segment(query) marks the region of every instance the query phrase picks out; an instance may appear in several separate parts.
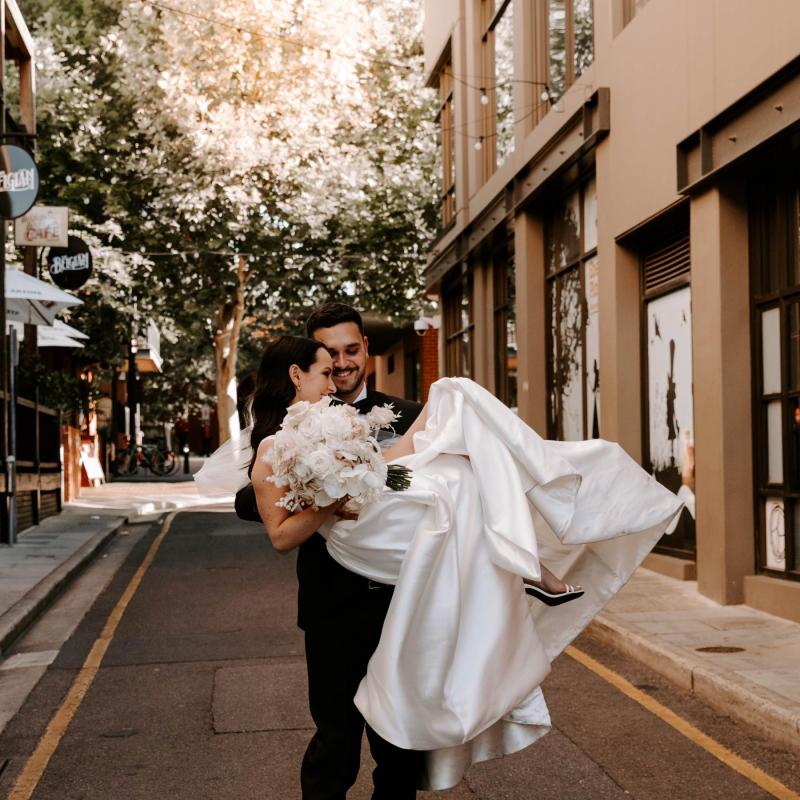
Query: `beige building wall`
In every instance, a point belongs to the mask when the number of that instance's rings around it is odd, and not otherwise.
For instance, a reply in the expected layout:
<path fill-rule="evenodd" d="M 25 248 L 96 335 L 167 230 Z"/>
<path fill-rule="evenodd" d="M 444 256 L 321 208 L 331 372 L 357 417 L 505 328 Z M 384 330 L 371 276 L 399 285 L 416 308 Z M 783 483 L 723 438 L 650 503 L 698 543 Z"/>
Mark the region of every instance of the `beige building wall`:
<path fill-rule="evenodd" d="M 375 368 L 375 387 L 377 391 L 396 397 L 406 397 L 404 357 L 405 359 L 405 351 L 402 339 L 397 344 L 381 355 L 374 358 Z M 393 363 L 393 371 L 389 372 L 390 363 Z"/>
<path fill-rule="evenodd" d="M 635 459 L 643 460 L 643 415 L 641 253 L 631 244 L 645 224 L 682 203 L 689 203 L 690 227 L 697 512 L 697 574 L 700 591 L 721 603 L 748 602 L 786 616 L 800 584 L 756 574 L 751 382 L 752 370 L 747 212 L 743 181 L 710 178 L 705 185 L 681 192 L 678 185 L 678 145 L 800 56 L 800 4 L 792 0 L 651 0 L 624 26 L 623 0 L 594 0 L 594 61 L 542 119 L 515 125 L 515 152 L 495 173 L 485 176 L 482 155 L 472 146 L 480 131 L 480 87 L 492 79 L 481 75 L 477 13 L 481 0 L 427 0 L 425 8 L 425 62 L 430 82 L 449 42 L 456 79 L 457 220 L 430 252 L 428 286 L 435 291 L 448 269 L 469 259 L 474 265 L 474 339 L 475 379 L 494 390 L 491 274 L 485 269 L 488 236 L 482 231 L 496 225 L 495 211 L 513 224 L 516 268 L 519 414 L 537 429 L 546 431 L 548 414 L 544 215 L 548 200 L 546 179 L 539 172 L 558 159 L 558 149 L 570 146 L 569 122 L 601 88 L 609 89 L 610 131 L 592 149 L 597 186 L 600 313 L 601 436 L 621 443 Z M 542 71 L 541 27 L 546 0 L 515 0 L 515 75 L 529 81 Z M 534 89 L 520 85 L 514 89 L 515 118 L 523 117 Z M 660 557 L 649 564 L 675 574 L 692 575 L 672 558 Z M 542 186 L 530 202 L 522 196 L 538 181 Z"/>

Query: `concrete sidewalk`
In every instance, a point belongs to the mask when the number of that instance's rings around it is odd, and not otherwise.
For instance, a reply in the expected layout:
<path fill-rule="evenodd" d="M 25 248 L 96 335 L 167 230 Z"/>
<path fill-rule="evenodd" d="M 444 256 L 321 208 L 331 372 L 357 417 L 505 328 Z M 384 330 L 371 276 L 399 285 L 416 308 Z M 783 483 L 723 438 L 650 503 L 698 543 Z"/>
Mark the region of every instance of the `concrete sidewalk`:
<path fill-rule="evenodd" d="M 638 660 L 719 711 L 753 726 L 775 741 L 800 752 L 800 625 L 742 605 L 721 606 L 699 594 L 696 582 L 680 581 L 640 568 L 631 580 L 589 627 L 589 634 L 603 643 Z"/>
<path fill-rule="evenodd" d="M 230 507 L 231 497 L 211 497 L 200 494 L 193 483 L 158 482 L 146 483 L 115 482 L 95 488 L 84 489 L 80 499 L 66 505 L 62 512 L 23 532 L 15 546 L 0 545 L 0 658 L 6 652 L 14 640 L 28 627 L 124 524 L 152 521 L 168 511 L 194 507 Z"/>

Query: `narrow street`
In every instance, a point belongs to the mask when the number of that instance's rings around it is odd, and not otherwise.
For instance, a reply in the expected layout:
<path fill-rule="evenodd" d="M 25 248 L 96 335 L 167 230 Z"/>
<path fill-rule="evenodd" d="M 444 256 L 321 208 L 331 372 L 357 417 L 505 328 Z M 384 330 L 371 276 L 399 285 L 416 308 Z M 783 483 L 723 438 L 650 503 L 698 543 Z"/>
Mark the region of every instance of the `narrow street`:
<path fill-rule="evenodd" d="M 311 728 L 307 712 L 302 633 L 296 628 L 294 559 L 273 552 L 259 526 L 240 522 L 229 512 L 185 511 L 178 513 L 160 544 L 155 548 L 163 523 L 130 526 L 21 640 L 0 668 L 21 670 L 40 659 L 53 659 L 41 680 L 0 737 L 0 796 L 15 798 L 14 784 L 77 678 L 92 680 L 61 736 L 52 725 L 44 740 L 53 751 L 49 762 L 27 767 L 35 800 L 224 800 L 299 799 L 298 769 Z M 567 653 L 558 660 L 544 687 L 555 729 L 535 746 L 511 757 L 473 767 L 464 783 L 449 792 L 419 795 L 442 800 L 528 798 L 555 800 L 623 798 L 699 800 L 793 796 L 769 793 L 670 726 Z M 763 773 L 798 793 L 800 776 L 794 757 L 671 686 L 664 679 L 582 637 L 575 648 L 596 660 Z M 82 667 L 115 608 L 124 610 L 97 672 Z M 63 645 L 48 638 L 82 605 L 90 609 Z M 370 798 L 369 761 L 367 750 L 353 800 Z"/>

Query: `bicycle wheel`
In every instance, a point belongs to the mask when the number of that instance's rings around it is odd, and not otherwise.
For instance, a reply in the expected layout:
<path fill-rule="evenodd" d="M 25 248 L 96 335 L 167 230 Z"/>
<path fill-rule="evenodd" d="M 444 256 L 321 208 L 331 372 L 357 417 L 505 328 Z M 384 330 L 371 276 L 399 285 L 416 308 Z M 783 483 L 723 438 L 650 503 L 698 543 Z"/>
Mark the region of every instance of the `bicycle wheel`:
<path fill-rule="evenodd" d="M 169 450 L 164 452 L 165 475 L 173 474 L 177 471 L 178 467 L 178 461 L 173 451 Z"/>
<path fill-rule="evenodd" d="M 167 454 L 154 447 L 146 453 L 146 462 L 148 467 L 153 474 L 159 476 L 163 476 L 168 475 L 172 468 L 172 464 L 168 465 L 165 456 Z"/>
<path fill-rule="evenodd" d="M 136 473 L 138 469 L 138 460 L 136 451 L 127 449 L 117 453 L 114 463 L 114 474 L 119 477 L 120 476 L 132 475 Z"/>

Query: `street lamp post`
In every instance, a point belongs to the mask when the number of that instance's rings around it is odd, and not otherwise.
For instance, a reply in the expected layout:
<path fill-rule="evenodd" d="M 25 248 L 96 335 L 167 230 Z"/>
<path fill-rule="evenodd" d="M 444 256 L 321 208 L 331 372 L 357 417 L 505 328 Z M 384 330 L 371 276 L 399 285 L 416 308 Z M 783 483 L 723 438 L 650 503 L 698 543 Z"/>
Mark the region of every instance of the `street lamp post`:
<path fill-rule="evenodd" d="M 127 379 L 129 417 L 130 445 L 135 446 L 140 445 L 139 395 L 138 388 L 138 370 L 136 359 L 138 348 L 137 321 L 135 315 L 131 324 L 131 333 L 129 343 Z"/>

